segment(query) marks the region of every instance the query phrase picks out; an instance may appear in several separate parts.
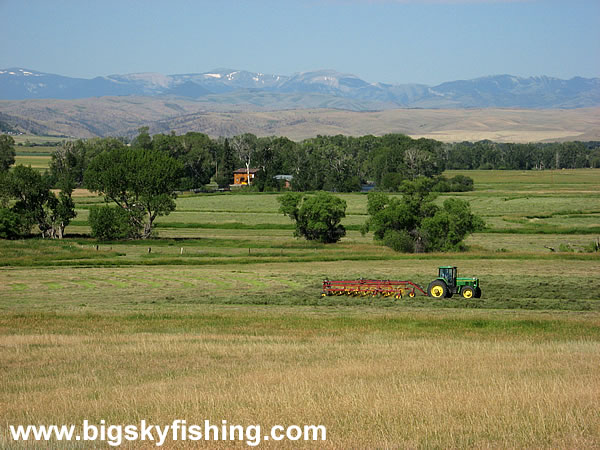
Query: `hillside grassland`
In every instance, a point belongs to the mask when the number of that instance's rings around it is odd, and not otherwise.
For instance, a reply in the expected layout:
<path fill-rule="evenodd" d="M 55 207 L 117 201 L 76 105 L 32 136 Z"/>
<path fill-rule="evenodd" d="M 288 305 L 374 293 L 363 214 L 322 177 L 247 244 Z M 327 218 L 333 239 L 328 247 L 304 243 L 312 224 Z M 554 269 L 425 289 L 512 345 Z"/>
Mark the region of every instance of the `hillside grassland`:
<path fill-rule="evenodd" d="M 566 170 L 562 171 L 454 171 L 474 177 L 476 191 L 440 196 L 438 203 L 453 195 L 470 201 L 473 210 L 484 218 L 488 228 L 468 238 L 465 252 L 418 255 L 395 253 L 357 230 L 367 217 L 365 194 L 338 194 L 346 201 L 348 234 L 337 244 L 324 245 L 294 238 L 290 220 L 278 213 L 277 194 L 220 194 L 180 195 L 176 212 L 157 221 L 156 238 L 144 241 L 97 242 L 87 237 L 89 208 L 103 200 L 82 190 L 75 196 L 78 216 L 62 242 L 38 239 L 0 242 L 0 448 L 27 448 L 10 440 L 8 424 L 80 424 L 85 419 L 94 423 L 123 424 L 147 422 L 164 425 L 183 418 L 190 424 L 210 421 L 262 426 L 320 424 L 327 426 L 327 442 L 285 442 L 284 446 L 330 448 L 600 448 L 600 283 L 600 255 L 588 246 L 600 237 L 600 170 Z M 322 279 L 351 278 L 409 279 L 424 286 L 435 277 L 438 265 L 458 265 L 460 274 L 480 277 L 483 293 L 482 299 L 389 298 L 320 296 Z M 50 448 L 86 448 L 81 443 L 54 442 Z M 190 441 L 167 444 L 179 448 L 207 447 Z M 260 447 L 280 448 L 282 443 L 264 441 Z M 210 447 L 231 448 L 232 442 L 210 443 Z M 147 442 L 128 443 L 133 448 L 146 448 Z"/>
<path fill-rule="evenodd" d="M 509 109 L 495 108 L 473 109 L 396 109 L 380 111 L 350 111 L 343 108 L 336 109 L 317 104 L 314 109 L 299 109 L 284 107 L 280 110 L 267 110 L 257 105 L 230 105 L 174 98 L 161 98 L 126 96 L 70 100 L 42 100 L 0 101 L 0 111 L 11 117 L 12 121 L 40 134 L 81 138 L 134 135 L 140 126 L 149 126 L 151 134 L 175 132 L 180 135 L 192 131 L 205 133 L 212 137 L 229 136 L 250 132 L 258 136 L 285 136 L 294 140 L 301 140 L 319 135 L 344 135 L 355 136 L 400 133 L 416 138 L 423 137 L 449 142 L 474 141 L 488 139 L 498 142 L 587 141 L 600 139 L 600 108 L 556 109 Z"/>

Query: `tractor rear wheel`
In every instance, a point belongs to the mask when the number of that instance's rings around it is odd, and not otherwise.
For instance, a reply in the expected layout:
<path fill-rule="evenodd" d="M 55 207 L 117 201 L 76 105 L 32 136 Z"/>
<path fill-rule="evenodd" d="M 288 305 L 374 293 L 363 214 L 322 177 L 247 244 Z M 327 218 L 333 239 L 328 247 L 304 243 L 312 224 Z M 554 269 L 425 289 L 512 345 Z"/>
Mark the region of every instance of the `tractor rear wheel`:
<path fill-rule="evenodd" d="M 427 291 L 429 296 L 436 298 L 443 298 L 447 296 L 448 290 L 446 283 L 440 280 L 433 280 L 429 285 Z"/>
<path fill-rule="evenodd" d="M 474 297 L 475 293 L 472 287 L 468 286 L 464 286 L 461 291 L 461 296 L 462 294 L 463 298 L 470 299 Z"/>
<path fill-rule="evenodd" d="M 481 297 L 481 293 L 482 293 L 480 288 L 478 286 L 475 290 L 474 296 L 475 298 L 479 298 Z"/>

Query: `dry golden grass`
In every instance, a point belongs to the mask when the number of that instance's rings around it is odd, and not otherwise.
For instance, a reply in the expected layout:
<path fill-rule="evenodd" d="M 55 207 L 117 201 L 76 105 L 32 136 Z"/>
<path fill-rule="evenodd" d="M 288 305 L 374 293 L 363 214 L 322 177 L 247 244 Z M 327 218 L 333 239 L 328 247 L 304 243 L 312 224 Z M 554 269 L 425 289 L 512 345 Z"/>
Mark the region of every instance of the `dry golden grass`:
<path fill-rule="evenodd" d="M 402 133 L 417 137 L 427 137 L 445 141 L 455 141 L 489 139 L 504 142 L 522 142 L 568 140 L 600 140 L 600 108 L 563 110 L 479 109 L 452 110 L 432 109 L 402 109 L 359 112 L 336 109 L 287 109 L 279 111 L 247 111 L 245 106 L 233 106 L 179 99 L 164 99 L 145 97 L 105 97 L 93 99 L 0 101 L 0 109 L 5 113 L 35 122 L 40 132 L 81 137 L 116 135 L 135 132 L 140 126 L 150 126 L 151 133 L 176 131 L 178 135 L 190 131 L 203 132 L 214 137 L 235 135 L 249 132 L 261 136 L 282 135 L 298 141 L 318 135 L 381 135 L 389 133 Z"/>
<path fill-rule="evenodd" d="M 433 335 L 401 323 L 396 327 L 358 322 L 356 326 L 334 325 L 325 328 L 317 315 L 314 325 L 294 326 L 292 319 L 311 317 L 290 309 L 252 311 L 247 308 L 231 308 L 196 317 L 194 324 L 178 329 L 176 320 L 166 321 L 168 328 L 153 332 L 125 332 L 117 316 L 113 331 L 91 321 L 87 330 L 72 334 L 49 315 L 47 331 L 4 332 L 0 342 L 0 411 L 0 424 L 80 424 L 84 419 L 111 424 L 139 423 L 141 419 L 165 425 L 181 417 L 191 424 L 208 419 L 213 423 L 260 424 L 264 428 L 277 424 L 324 424 L 327 428 L 327 442 L 315 446 L 319 448 L 588 448 L 600 447 L 600 418 L 597 407 L 600 402 L 600 344 L 598 340 L 549 338 L 543 331 L 529 335 L 498 330 L 486 336 L 452 327 Z M 435 315 L 419 313 L 402 316 L 376 314 L 374 321 L 417 318 L 435 321 Z M 575 320 L 598 324 L 598 317 L 585 316 Z M 543 320 L 543 315 L 525 314 L 524 320 Z M 1 447 L 9 444 L 5 432 L 0 441 Z M 278 448 L 282 446 L 263 443 L 261 447 Z M 490 315 L 481 313 L 481 320 L 490 320 Z"/>
<path fill-rule="evenodd" d="M 499 109 L 447 110 L 407 109 L 366 112 L 321 109 L 317 110 L 299 110 L 268 112 L 203 113 L 198 115 L 191 115 L 168 122 L 168 129 L 174 130 L 179 134 L 190 130 L 204 132 L 211 135 L 227 134 L 230 129 L 232 134 L 250 132 L 259 135 L 283 135 L 295 140 L 300 140 L 318 135 L 335 135 L 339 134 L 359 136 L 368 134 L 379 135 L 390 133 L 401 133 L 416 137 L 426 137 L 448 142 L 472 140 L 490 139 L 501 142 L 524 142 L 568 140 L 592 140 L 600 138 L 600 108 L 569 110 L 521 110 Z"/>

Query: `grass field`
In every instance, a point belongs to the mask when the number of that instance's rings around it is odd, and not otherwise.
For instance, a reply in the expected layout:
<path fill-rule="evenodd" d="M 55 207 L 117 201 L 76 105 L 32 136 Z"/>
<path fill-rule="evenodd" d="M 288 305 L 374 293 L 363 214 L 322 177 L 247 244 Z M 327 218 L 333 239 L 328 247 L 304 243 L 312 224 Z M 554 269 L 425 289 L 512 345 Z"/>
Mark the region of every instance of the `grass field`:
<path fill-rule="evenodd" d="M 50 155 L 36 154 L 29 153 L 27 154 L 20 154 L 18 153 L 15 158 L 15 164 L 19 165 L 29 166 L 39 171 L 45 171 L 49 166 L 51 159 Z"/>
<path fill-rule="evenodd" d="M 61 138 L 49 136 L 23 135 L 18 135 L 13 137 L 16 144 L 21 144 L 15 147 L 16 156 L 15 159 L 15 164 L 19 164 L 31 167 L 39 171 L 45 171 L 49 166 L 52 154 L 58 147 L 51 145 L 43 145 L 51 143 L 62 142 L 66 138 Z"/>
<path fill-rule="evenodd" d="M 6 429 L 10 424 L 80 424 L 84 419 L 115 424 L 139 423 L 141 419 L 164 426 L 179 418 L 195 424 L 205 420 L 263 426 L 321 424 L 327 426 L 327 442 L 262 442 L 260 447 L 365 448 L 599 448 L 600 444 L 600 254 L 583 251 L 600 236 L 600 171 L 581 170 L 545 172 L 467 172 L 475 179 L 476 191 L 461 194 L 486 221 L 489 228 L 468 238 L 469 250 L 460 253 L 420 255 L 397 254 L 356 231 L 366 217 L 366 195 L 346 193 L 348 235 L 337 245 L 316 244 L 293 238 L 289 220 L 277 213 L 277 195 L 269 194 L 181 196 L 175 214 L 159 219 L 156 240 L 98 243 L 86 237 L 88 208 L 102 200 L 81 191 L 76 194 L 78 216 L 64 241 L 30 240 L 0 243 L 0 448 L 26 448 L 12 441 Z M 479 276 L 483 291 L 482 299 L 431 299 L 421 296 L 396 300 L 366 297 L 320 297 L 322 279 L 353 278 L 409 279 L 425 286 L 445 263 L 457 265 L 461 274 Z M 54 442 L 50 448 L 89 448 L 81 443 Z M 195 447 L 194 443 L 169 442 L 168 448 Z M 233 441 L 204 446 L 230 448 Z M 131 447 L 146 448 L 140 441 Z"/>
<path fill-rule="evenodd" d="M 31 134 L 23 134 L 14 136 L 13 137 L 16 144 L 20 144 L 24 146 L 34 144 L 38 146 L 50 143 L 52 144 L 62 142 L 66 140 L 70 140 L 73 138 L 69 138 L 54 136 L 42 136 Z"/>
<path fill-rule="evenodd" d="M 462 448 L 469 447 L 594 448 L 599 443 L 598 393 L 600 360 L 598 318 L 589 316 L 436 311 L 391 313 L 377 308 L 332 308 L 228 307 L 219 305 L 206 308 L 202 313 L 181 312 L 172 314 L 119 312 L 96 314 L 14 314 L 1 316 L 2 356 L 1 379 L 3 421 L 10 423 L 80 423 L 85 419 L 98 423 L 137 423 L 142 417 L 152 423 L 169 424 L 176 418 L 184 418 L 190 423 L 221 422 L 248 424 L 321 424 L 327 426 L 327 442 L 307 443 L 310 448 Z M 263 443 L 266 448 L 282 447 Z"/>

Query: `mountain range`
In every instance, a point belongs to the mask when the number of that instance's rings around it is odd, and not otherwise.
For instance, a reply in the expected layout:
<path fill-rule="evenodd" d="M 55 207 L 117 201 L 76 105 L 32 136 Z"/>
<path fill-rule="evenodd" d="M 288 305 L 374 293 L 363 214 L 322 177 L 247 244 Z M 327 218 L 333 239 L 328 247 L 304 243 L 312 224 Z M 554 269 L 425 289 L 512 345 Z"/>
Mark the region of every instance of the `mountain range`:
<path fill-rule="evenodd" d="M 90 79 L 68 77 L 21 68 L 0 69 L 0 100 L 60 99 L 67 100 L 112 96 L 143 96 L 192 100 L 208 105 L 226 107 L 244 107 L 255 110 L 269 110 L 319 108 L 347 109 L 355 111 L 382 110 L 402 108 L 450 109 L 473 108 L 523 108 L 530 109 L 579 108 L 600 106 L 600 78 L 574 78 L 566 80 L 544 76 L 526 78 L 507 75 L 496 75 L 467 80 L 452 81 L 433 86 L 421 84 L 392 84 L 367 82 L 354 75 L 327 70 L 298 73 L 290 76 L 275 75 L 228 69 L 216 69 L 205 73 L 168 75 L 149 73 L 101 76 Z"/>

